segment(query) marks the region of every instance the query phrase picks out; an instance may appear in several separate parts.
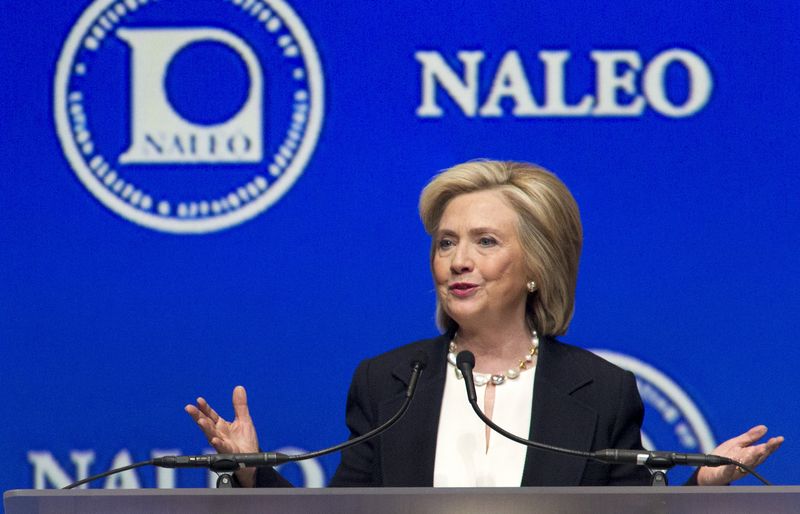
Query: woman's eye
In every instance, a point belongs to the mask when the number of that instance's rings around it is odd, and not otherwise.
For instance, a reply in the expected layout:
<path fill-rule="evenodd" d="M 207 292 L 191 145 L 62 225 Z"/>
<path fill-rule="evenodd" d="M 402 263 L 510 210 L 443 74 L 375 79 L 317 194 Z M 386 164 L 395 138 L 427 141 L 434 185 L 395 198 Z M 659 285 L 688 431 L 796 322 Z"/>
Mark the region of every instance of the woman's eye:
<path fill-rule="evenodd" d="M 439 241 L 438 245 L 440 249 L 445 250 L 443 249 L 448 249 L 454 246 L 454 242 L 452 240 L 448 239 L 443 239 Z"/>
<path fill-rule="evenodd" d="M 497 243 L 495 239 L 491 237 L 486 236 L 479 238 L 479 244 L 484 247 L 488 247 L 493 246 Z"/>

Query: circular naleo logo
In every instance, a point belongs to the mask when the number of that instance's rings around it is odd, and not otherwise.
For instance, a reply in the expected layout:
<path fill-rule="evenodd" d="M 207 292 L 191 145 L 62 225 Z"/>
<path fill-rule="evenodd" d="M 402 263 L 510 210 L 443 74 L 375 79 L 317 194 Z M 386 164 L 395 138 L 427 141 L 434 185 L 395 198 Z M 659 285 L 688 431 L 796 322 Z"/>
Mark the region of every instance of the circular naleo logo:
<path fill-rule="evenodd" d="M 225 229 L 257 216 L 284 195 L 302 173 L 316 145 L 323 118 L 323 77 L 315 46 L 299 16 L 282 0 L 97 0 L 84 11 L 66 39 L 57 66 L 54 95 L 56 129 L 68 161 L 82 183 L 104 205 L 126 219 L 152 229 L 175 233 L 201 233 Z"/>
<path fill-rule="evenodd" d="M 645 448 L 655 450 L 659 448 L 672 449 L 680 447 L 689 452 L 710 453 L 716 446 L 715 439 L 705 418 L 692 400 L 681 387 L 665 374 L 647 363 L 625 354 L 606 350 L 592 350 L 592 352 L 620 367 L 630 371 L 636 376 L 638 389 L 644 403 L 656 412 L 658 417 L 648 416 L 645 421 L 645 426 L 642 431 L 642 443 Z"/>

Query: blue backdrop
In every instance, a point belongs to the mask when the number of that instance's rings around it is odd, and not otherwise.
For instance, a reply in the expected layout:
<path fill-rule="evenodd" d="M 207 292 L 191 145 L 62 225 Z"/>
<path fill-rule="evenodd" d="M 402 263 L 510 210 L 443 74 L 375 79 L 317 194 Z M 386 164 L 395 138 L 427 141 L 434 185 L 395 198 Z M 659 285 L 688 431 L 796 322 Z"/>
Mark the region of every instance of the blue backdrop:
<path fill-rule="evenodd" d="M 796 2 L 614 1 L 403 2 L 399 3 L 223 0 L 117 1 L 50 4 L 3 1 L 2 176 L 0 183 L 0 382 L 4 392 L 0 444 L 7 461 L 0 471 L 2 489 L 57 486 L 158 452 L 202 453 L 208 445 L 181 407 L 201 394 L 228 416 L 234 385 L 246 385 L 263 448 L 320 448 L 345 439 L 344 400 L 352 371 L 360 360 L 433 333 L 434 294 L 428 269 L 428 239 L 416 217 L 417 196 L 433 173 L 476 157 L 534 161 L 556 172 L 572 190 L 581 208 L 585 235 L 574 321 L 564 341 L 615 353 L 638 374 L 648 409 L 644 430 L 654 447 L 700 451 L 761 422 L 788 440 L 762 469 L 765 476 L 779 484 L 795 484 L 798 430 L 796 325 L 800 308 L 797 249 L 800 242 L 798 115 L 800 10 Z M 200 471 L 160 472 L 146 468 L 93 486 L 202 487 L 208 480 Z M 287 471 L 298 484 L 329 479 L 339 459 L 334 455 L 305 470 Z"/>

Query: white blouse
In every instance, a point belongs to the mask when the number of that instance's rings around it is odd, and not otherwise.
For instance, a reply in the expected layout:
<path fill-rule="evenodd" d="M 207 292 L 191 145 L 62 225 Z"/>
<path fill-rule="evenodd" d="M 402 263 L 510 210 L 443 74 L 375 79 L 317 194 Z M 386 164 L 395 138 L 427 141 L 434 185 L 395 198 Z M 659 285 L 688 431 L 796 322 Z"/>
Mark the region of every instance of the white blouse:
<path fill-rule="evenodd" d="M 527 447 L 512 441 L 495 432 L 491 432 L 487 451 L 485 430 L 486 426 L 474 412 L 467 399 L 464 381 L 456 377 L 453 366 L 448 366 L 443 397 L 438 430 L 434 470 L 434 487 L 516 487 L 521 485 Z M 530 429 L 535 367 L 531 367 L 515 379 L 496 387 L 492 421 L 514 434 L 527 439 Z M 478 404 L 484 411 L 486 386 L 477 389 Z"/>

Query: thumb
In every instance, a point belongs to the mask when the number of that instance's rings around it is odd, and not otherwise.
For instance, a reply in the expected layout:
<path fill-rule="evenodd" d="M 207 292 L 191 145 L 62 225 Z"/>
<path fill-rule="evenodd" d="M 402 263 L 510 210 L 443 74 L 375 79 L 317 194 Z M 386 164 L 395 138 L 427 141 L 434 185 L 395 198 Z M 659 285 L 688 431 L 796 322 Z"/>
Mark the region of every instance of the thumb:
<path fill-rule="evenodd" d="M 240 385 L 234 388 L 233 395 L 233 405 L 236 419 L 246 422 L 251 422 L 251 420 L 247 403 L 247 396 L 245 388 Z"/>

